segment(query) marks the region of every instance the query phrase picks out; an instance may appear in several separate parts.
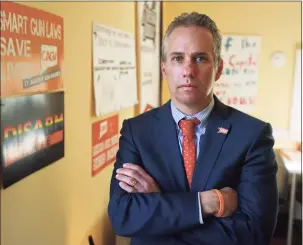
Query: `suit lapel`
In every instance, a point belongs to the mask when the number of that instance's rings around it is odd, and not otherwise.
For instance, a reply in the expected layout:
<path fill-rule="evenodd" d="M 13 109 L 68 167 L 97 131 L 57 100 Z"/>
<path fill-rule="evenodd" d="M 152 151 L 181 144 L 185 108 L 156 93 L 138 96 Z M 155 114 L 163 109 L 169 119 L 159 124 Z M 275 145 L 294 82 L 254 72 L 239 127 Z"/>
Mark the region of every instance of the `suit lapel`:
<path fill-rule="evenodd" d="M 202 144 L 200 144 L 200 153 L 198 157 L 193 177 L 192 186 L 192 190 L 200 191 L 205 189 L 209 176 L 216 162 L 218 155 L 219 155 L 225 140 L 231 128 L 230 124 L 226 120 L 228 112 L 227 107 L 224 105 L 215 97 L 215 105 L 213 110 L 208 120 L 206 128 L 206 132 L 202 141 Z"/>
<path fill-rule="evenodd" d="M 170 104 L 170 101 L 169 101 L 159 109 L 157 117 L 160 122 L 157 126 L 155 129 L 157 140 L 157 145 L 161 156 L 165 165 L 166 171 L 169 175 L 168 178 L 172 180 L 173 184 L 177 187 L 177 189 L 185 191 L 187 188 L 187 181 L 185 171 L 184 171 L 182 154 L 181 154 L 177 132 L 176 124 L 172 116 Z"/>

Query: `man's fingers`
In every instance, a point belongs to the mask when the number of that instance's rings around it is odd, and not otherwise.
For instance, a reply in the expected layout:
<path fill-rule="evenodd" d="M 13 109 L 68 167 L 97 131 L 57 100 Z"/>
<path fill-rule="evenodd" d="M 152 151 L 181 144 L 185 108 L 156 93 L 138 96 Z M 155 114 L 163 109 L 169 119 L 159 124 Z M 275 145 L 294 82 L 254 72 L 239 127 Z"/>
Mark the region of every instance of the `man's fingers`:
<path fill-rule="evenodd" d="M 131 169 L 138 172 L 146 181 L 150 183 L 152 180 L 152 178 L 147 174 L 143 168 L 135 164 L 130 163 L 127 163 L 123 164 L 123 167 L 127 169 Z"/>
<path fill-rule="evenodd" d="M 139 182 L 135 179 L 121 174 L 117 174 L 116 177 L 116 179 L 127 184 L 129 186 L 133 187 L 138 191 L 140 192 L 142 190 L 142 186 L 141 186 L 140 182 Z M 134 185 L 136 186 L 131 186 L 133 185 L 133 181 L 137 181 L 138 182 Z"/>
<path fill-rule="evenodd" d="M 129 193 L 135 193 L 136 191 L 136 189 L 130 186 L 123 182 L 119 182 L 119 186 L 124 190 Z"/>
<path fill-rule="evenodd" d="M 120 174 L 130 177 L 137 180 L 138 182 L 143 183 L 141 182 L 145 181 L 143 177 L 142 177 L 138 171 L 132 169 L 126 168 L 121 168 L 117 170 L 117 173 Z"/>
<path fill-rule="evenodd" d="M 147 174 L 143 168 L 135 164 L 129 163 L 125 163 L 127 164 L 123 164 L 123 167 L 116 170 L 116 173 L 121 177 L 115 177 L 119 180 L 131 186 L 132 184 L 133 179 L 137 180 L 138 182 L 135 186 L 136 191 L 140 193 L 159 192 L 160 190 L 157 184 L 152 177 Z M 127 187 L 128 192 L 131 191 Z"/>

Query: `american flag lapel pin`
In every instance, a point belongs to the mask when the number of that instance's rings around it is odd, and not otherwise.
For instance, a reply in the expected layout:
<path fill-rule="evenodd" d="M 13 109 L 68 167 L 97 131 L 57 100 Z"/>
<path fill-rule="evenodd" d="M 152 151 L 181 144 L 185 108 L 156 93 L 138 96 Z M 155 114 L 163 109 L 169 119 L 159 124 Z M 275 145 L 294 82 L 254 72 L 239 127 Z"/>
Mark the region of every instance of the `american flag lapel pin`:
<path fill-rule="evenodd" d="M 222 127 L 218 127 L 218 132 L 216 133 L 221 134 L 227 134 L 228 133 L 228 129 Z"/>

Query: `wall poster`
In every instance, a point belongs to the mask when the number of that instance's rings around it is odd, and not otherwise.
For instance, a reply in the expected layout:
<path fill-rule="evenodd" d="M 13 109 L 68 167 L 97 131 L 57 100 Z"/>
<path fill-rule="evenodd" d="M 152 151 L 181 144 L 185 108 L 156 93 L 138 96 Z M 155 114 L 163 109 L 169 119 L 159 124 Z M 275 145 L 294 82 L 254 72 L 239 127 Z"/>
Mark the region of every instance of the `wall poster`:
<path fill-rule="evenodd" d="M 95 111 L 97 116 L 101 116 L 137 104 L 137 90 L 136 67 L 135 44 L 135 39 L 133 34 L 128 32 L 113 28 L 102 24 L 94 23 L 93 26 L 93 74 L 94 84 L 95 106 Z"/>
<path fill-rule="evenodd" d="M 1 99 L 1 160 L 3 184 L 5 188 L 15 183 L 39 170 L 64 157 L 64 92 L 55 92 L 57 93 L 40 94 L 14 97 Z"/>
<path fill-rule="evenodd" d="M 55 90 L 63 88 L 62 72 L 64 49 L 64 35 L 63 18 L 47 12 L 9 1 L 10 2 L 1 2 L 1 71 L 1 88 L 0 95 L 5 97 L 14 95 Z"/>
<path fill-rule="evenodd" d="M 161 2 L 153 1 L 138 1 L 137 4 L 137 19 L 139 23 L 137 23 L 137 27 L 139 31 L 139 38 L 138 45 L 139 43 L 140 67 L 140 113 L 147 111 L 160 105 L 161 77 L 160 47 L 161 45 Z"/>
<path fill-rule="evenodd" d="M 94 176 L 107 166 L 113 162 L 116 158 L 116 154 L 118 150 L 119 146 L 119 118 L 118 114 L 117 114 L 103 120 L 92 123 L 92 176 Z"/>
<path fill-rule="evenodd" d="M 261 36 L 247 36 L 227 35 L 223 35 L 222 40 L 222 56 L 224 63 L 222 75 L 215 85 L 214 91 L 218 98 L 224 103 L 244 112 L 248 113 L 252 111 L 256 103 L 257 92 L 258 72 Z"/>

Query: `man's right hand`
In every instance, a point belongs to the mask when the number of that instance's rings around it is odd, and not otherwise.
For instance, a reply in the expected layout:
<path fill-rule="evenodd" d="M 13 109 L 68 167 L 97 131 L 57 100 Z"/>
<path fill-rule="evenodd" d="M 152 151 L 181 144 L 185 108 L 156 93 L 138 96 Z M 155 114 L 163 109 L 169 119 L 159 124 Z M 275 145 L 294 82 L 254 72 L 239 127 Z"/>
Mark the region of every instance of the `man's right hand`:
<path fill-rule="evenodd" d="M 219 199 L 216 193 L 212 190 L 208 191 L 200 192 L 200 198 L 202 213 L 203 217 L 214 215 L 219 211 Z M 237 210 L 238 206 L 238 199 L 237 192 L 231 188 L 227 187 L 226 187 L 219 190 L 221 193 L 223 197 L 224 201 L 224 211 L 222 216 L 220 217 L 226 217 L 230 216 Z"/>

